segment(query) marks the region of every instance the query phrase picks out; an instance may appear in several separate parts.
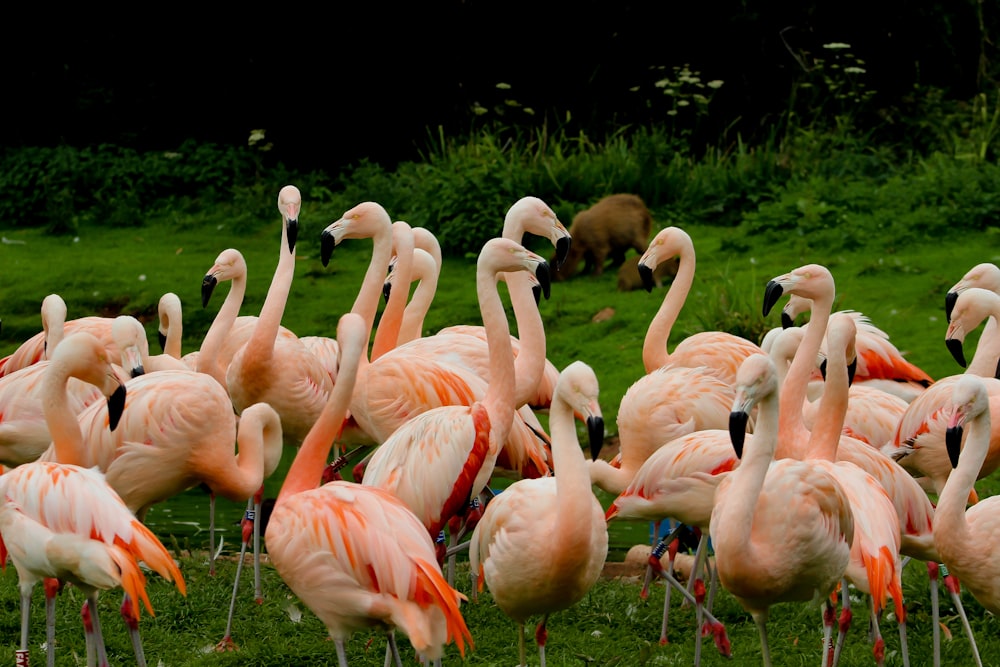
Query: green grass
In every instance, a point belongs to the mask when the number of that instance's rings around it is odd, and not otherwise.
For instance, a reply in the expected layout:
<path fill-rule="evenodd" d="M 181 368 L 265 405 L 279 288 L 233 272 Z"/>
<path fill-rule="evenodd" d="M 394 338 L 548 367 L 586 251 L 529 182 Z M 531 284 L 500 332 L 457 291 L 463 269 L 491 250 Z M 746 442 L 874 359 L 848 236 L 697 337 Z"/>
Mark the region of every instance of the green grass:
<path fill-rule="evenodd" d="M 144 228 L 82 229 L 78 237 L 50 236 L 38 229 L 5 230 L 0 256 L 4 279 L 0 294 L 0 354 L 6 354 L 40 328 L 39 307 L 43 296 L 56 291 L 67 301 L 70 317 L 123 312 L 141 316 L 155 342 L 155 304 L 162 292 L 175 291 L 184 302 L 185 352 L 196 349 L 224 296 L 218 293 L 204 310 L 200 304 L 200 280 L 222 249 L 235 246 L 245 254 L 250 271 L 244 314 L 258 313 L 276 262 L 279 218 L 234 223 L 211 210 L 179 218 L 149 220 Z M 997 261 L 995 233 L 977 232 L 904 245 L 888 256 L 864 250 L 804 253 L 799 241 L 757 243 L 728 228 L 686 225 L 698 252 L 696 283 L 671 337 L 671 346 L 714 319 L 720 299 L 753 327 L 778 326 L 777 309 L 765 320 L 759 310 L 766 280 L 807 262 L 825 263 L 839 283 L 837 307 L 866 313 L 912 361 L 937 378 L 961 371 L 944 347 L 943 299 L 946 289 L 976 262 Z M 151 580 L 157 617 L 142 622 L 150 663 L 268 665 L 333 660 L 333 648 L 316 619 L 304 608 L 301 622 L 292 622 L 286 610 L 294 601 L 273 571 L 267 570 L 265 605 L 252 605 L 249 584 L 244 585 L 234 636 L 243 649 L 237 654 L 200 653 L 223 637 L 232 573 L 224 568 L 216 578 L 206 577 L 204 557 L 178 553 L 191 591 L 186 599 L 156 577 Z M 664 291 L 618 293 L 613 272 L 602 277 L 586 276 L 553 285 L 552 298 L 539 306 L 546 326 L 548 356 L 559 369 L 579 358 L 594 367 L 602 386 L 601 401 L 609 435 L 616 434 L 617 407 L 628 386 L 642 375 L 641 348 L 647 325 L 663 297 Z M 647 603 L 638 600 L 638 582 L 602 582 L 583 602 L 551 619 L 549 665 L 692 664 L 692 611 L 674 613 L 670 646 L 658 647 L 662 587 Z M 300 334 L 333 334 L 339 316 L 350 308 L 370 255 L 371 242 L 350 241 L 336 250 L 328 268 L 319 261 L 319 232 L 343 211 L 325 209 L 305 201 L 296 272 L 283 324 Z M 775 665 L 815 664 L 818 659 L 819 613 L 790 606 L 774 609 L 771 635 Z M 477 322 L 472 259 L 451 258 L 445 261 L 437 297 L 427 319 L 428 334 L 455 322 Z M 518 654 L 513 626 L 487 598 L 462 608 L 477 643 L 468 664 L 513 664 Z M 912 665 L 929 661 L 929 601 L 923 568 L 915 562 L 906 571 Z M 728 627 L 737 664 L 758 660 L 757 630 L 731 597 L 722 593 L 715 609 Z M 60 599 L 60 664 L 74 664 L 83 654 L 78 592 L 66 590 Z M 18 627 L 16 578 L 10 567 L 0 580 L 0 598 L 8 601 L 0 615 L 0 633 L 7 651 L 15 649 Z M 1000 649 L 996 621 L 966 596 L 986 664 L 996 664 Z M 113 663 L 129 661 L 129 646 L 115 613 L 120 597 L 109 593 L 102 598 Z M 610 560 L 621 560 L 630 545 L 647 541 L 647 525 L 614 523 Z M 382 664 L 384 643 L 362 633 L 350 643 L 351 665 Z M 944 646 L 944 664 L 971 664 L 960 626 L 945 601 L 946 623 L 956 638 Z M 865 612 L 858 610 L 845 664 L 865 664 L 871 657 L 863 636 Z M 151 511 L 153 520 L 195 505 L 202 518 L 204 495 L 195 489 Z M 889 649 L 889 664 L 900 664 L 894 625 L 887 620 L 882 626 Z M 241 507 L 225 507 L 230 551 Z M 33 647 L 44 638 L 40 602 L 33 617 Z M 995 475 L 977 485 L 981 497 L 998 493 Z M 184 547 L 205 537 L 160 532 L 168 545 L 173 534 Z M 706 643 L 702 664 L 728 664 Z M 612 318 L 595 324 L 592 316 L 610 307 Z M 280 474 L 268 481 L 269 496 L 280 486 Z"/>
<path fill-rule="evenodd" d="M 224 636 L 236 565 L 233 560 L 220 561 L 216 576 L 208 577 L 206 558 L 180 552 L 180 564 L 189 588 L 186 598 L 154 574 L 148 582 L 155 618 L 144 613 L 140 625 L 146 655 L 150 666 L 336 664 L 333 645 L 319 620 L 298 602 L 269 565 L 262 566 L 263 605 L 253 604 L 252 570 L 248 562 L 242 576 L 232 634 L 238 652 L 217 652 L 212 649 Z M 552 615 L 548 625 L 547 663 L 552 666 L 691 665 L 695 649 L 694 608 L 680 608 L 677 593 L 673 595 L 667 645 L 659 646 L 664 587 L 655 584 L 648 599 L 640 599 L 641 582 L 635 577 L 603 580 L 573 608 Z M 469 665 L 511 665 L 517 663 L 517 626 L 500 612 L 486 591 L 475 601 L 464 602 L 461 610 L 476 643 L 463 662 Z M 798 605 L 778 605 L 772 609 L 769 637 L 775 666 L 818 664 L 822 637 L 819 610 Z M 731 596 L 722 591 L 715 600 L 713 612 L 727 628 L 733 658 L 723 658 L 707 637 L 702 644 L 702 665 L 758 664 L 760 643 L 754 624 Z M 931 622 L 926 574 L 921 564 L 912 562 L 904 572 L 904 588 L 908 606 L 908 638 L 912 665 L 931 664 Z M 57 666 L 82 664 L 85 653 L 79 612 L 83 599 L 78 589 L 65 588 L 57 600 Z M 129 664 L 135 659 L 118 610 L 121 600 L 119 592 L 102 594 L 100 609 L 111 664 Z M 19 630 L 16 577 L 11 567 L 0 576 L 0 598 L 9 601 L 0 608 L 0 648 L 8 657 L 16 650 Z M 971 619 L 985 665 L 999 665 L 1000 643 L 994 620 L 967 593 L 962 599 Z M 970 650 L 949 599 L 942 604 L 942 622 L 952 638 L 942 640 L 942 665 L 973 665 Z M 862 600 L 853 595 L 854 617 L 841 665 L 871 664 L 871 648 L 866 636 L 868 617 Z M 358 632 L 347 645 L 348 662 L 355 667 L 383 665 L 385 643 L 382 633 Z M 42 597 L 39 586 L 32 609 L 31 643 L 33 664 L 42 664 L 45 633 Z M 896 624 L 890 613 L 881 623 L 888 665 L 902 665 Z M 533 618 L 528 627 L 528 663 L 538 665 Z M 455 586 L 471 596 L 467 566 L 460 562 Z M 461 660 L 456 647 L 449 645 L 443 663 L 458 664 Z M 406 638 L 399 638 L 405 664 L 415 664 Z"/>

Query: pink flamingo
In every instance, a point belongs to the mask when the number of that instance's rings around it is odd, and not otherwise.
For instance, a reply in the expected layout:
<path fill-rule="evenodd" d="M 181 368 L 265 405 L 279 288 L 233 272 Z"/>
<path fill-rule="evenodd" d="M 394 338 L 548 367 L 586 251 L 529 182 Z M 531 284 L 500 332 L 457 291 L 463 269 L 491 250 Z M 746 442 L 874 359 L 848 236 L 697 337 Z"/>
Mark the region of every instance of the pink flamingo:
<path fill-rule="evenodd" d="M 163 370 L 189 370 L 188 366 L 178 358 L 165 353 L 154 355 L 149 354 L 148 340 L 143 325 L 133 316 L 121 315 L 113 319 L 112 328 L 112 335 L 121 357 L 121 364 L 123 369 L 128 375 L 133 377 L 148 372 L 153 372 Z"/>
<path fill-rule="evenodd" d="M 411 417 L 400 425 L 375 451 L 365 471 L 362 483 L 390 491 L 404 501 L 420 519 L 432 537 L 436 538 L 452 516 L 466 511 L 471 500 L 483 490 L 492 474 L 498 454 L 508 438 L 515 414 L 514 394 L 515 388 L 514 365 L 509 328 L 497 287 L 498 273 L 514 271 L 534 271 L 545 286 L 549 283 L 548 265 L 543 258 L 510 239 L 494 238 L 484 244 L 477 263 L 476 284 L 483 324 L 489 338 L 491 364 L 489 385 L 484 398 L 463 404 L 442 405 Z"/>
<path fill-rule="evenodd" d="M 775 458 L 779 431 L 778 377 L 773 362 L 764 353 L 748 357 L 740 367 L 735 385 L 733 446 L 742 463 L 719 483 L 710 522 L 719 580 L 753 618 L 760 634 L 762 662 L 765 667 L 772 665 L 766 625 L 771 606 L 785 602 L 823 603 L 824 609 L 824 648 L 831 641 L 834 612 L 831 598 L 849 566 L 855 521 L 850 500 L 835 476 L 826 468 L 792 458 Z M 745 422 L 751 403 L 759 407 L 754 432 L 744 451 Z M 823 650 L 823 665 L 828 665 L 829 651 Z"/>
<path fill-rule="evenodd" d="M 951 395 L 957 382 L 965 375 L 986 375 L 983 379 L 988 393 L 991 413 L 999 415 L 991 420 L 992 430 L 989 449 L 979 476 L 986 477 L 1000 466 L 1000 381 L 993 377 L 997 366 L 995 353 L 991 352 L 992 338 L 996 338 L 995 330 L 983 333 L 975 356 L 964 373 L 942 378 L 908 406 L 899 423 L 892 440 L 881 450 L 913 474 L 925 477 L 933 487 L 933 492 L 940 495 L 952 468 L 946 449 L 946 431 L 950 415 Z M 951 321 L 946 332 L 946 343 L 958 361 L 964 362 L 962 345 L 967 334 L 975 330 L 986 320 L 993 321 L 1000 313 L 1000 296 L 982 288 L 966 288 L 952 303 Z M 978 498 L 973 488 L 971 500 L 975 502 Z"/>
<path fill-rule="evenodd" d="M 1000 614 L 1000 551 L 996 550 L 1000 542 L 1000 497 L 986 498 L 966 510 L 967 502 L 991 447 L 992 419 L 989 397 L 983 380 L 976 375 L 965 375 L 955 384 L 952 397 L 952 414 L 949 420 L 947 446 L 950 459 L 954 468 L 939 498 L 933 538 L 943 561 L 983 607 L 994 614 Z M 963 611 L 962 618 L 971 641 L 977 664 L 982 664 L 966 618 Z M 968 433 L 963 445 L 963 432 L 967 429 Z"/>
<path fill-rule="evenodd" d="M 480 591 L 485 583 L 499 608 L 519 626 L 519 665 L 526 665 L 525 623 L 532 615 L 543 615 L 535 633 L 542 665 L 545 665 L 546 625 L 550 614 L 571 607 L 582 599 L 598 580 L 607 556 L 608 532 L 601 504 L 593 493 L 576 432 L 574 414 L 580 414 L 586 422 L 593 450 L 603 439 L 604 427 L 598 400 L 598 382 L 593 370 L 578 360 L 564 369 L 556 386 L 550 413 L 554 465 L 558 473 L 554 476 L 516 481 L 489 502 L 473 532 L 470 549 L 470 566 Z"/>
<path fill-rule="evenodd" d="M 414 248 L 413 260 L 411 270 L 411 281 L 418 283 L 405 307 L 397 339 L 397 346 L 424 336 L 424 320 L 435 295 L 443 259 L 439 241 L 433 233 L 422 227 L 412 227 Z M 383 289 L 383 294 L 387 295 L 398 278 L 398 273 L 393 270 L 396 263 L 395 258 L 390 264 Z M 408 290 L 409 286 L 401 287 Z"/>
<path fill-rule="evenodd" d="M 335 643 L 340 667 L 347 667 L 345 643 L 356 630 L 372 627 L 385 628 L 397 664 L 401 664 L 392 629 L 398 628 L 405 633 L 416 651 L 426 660 L 439 660 L 445 644 L 454 640 L 464 658 L 465 642 L 472 646 L 472 638 L 458 608 L 463 596 L 447 584 L 438 566 L 434 545 L 424 526 L 398 498 L 378 488 L 337 480 L 318 487 L 330 449 L 344 422 L 358 367 L 368 343 L 367 325 L 359 314 L 349 313 L 341 317 L 336 335 L 341 347 L 341 373 L 318 420 L 304 439 L 279 493 L 265 536 L 271 561 L 290 589 L 322 620 Z"/>
<path fill-rule="evenodd" d="M 93 663 L 92 646 L 101 665 L 108 664 L 96 603 L 98 592 L 121 586 L 127 593 L 121 611 L 128 621 L 139 665 L 146 664 L 138 638 L 139 600 L 153 613 L 145 588 L 145 576 L 140 568 L 141 561 L 175 585 L 183 595 L 186 591 L 183 577 L 169 553 L 151 531 L 140 523 L 100 473 L 79 465 L 88 444 L 68 403 L 66 385 L 70 376 L 95 385 L 108 397 L 108 418 L 103 425 L 106 429 L 116 429 L 126 398 L 126 391 L 110 363 L 104 345 L 91 334 L 79 333 L 67 336 L 55 350 L 45 378 L 45 413 L 59 462 L 41 461 L 24 464 L 0 476 L 0 563 L 6 563 L 8 554 L 19 575 L 22 609 L 21 650 L 27 665 L 27 633 L 31 590 L 35 582 L 48 577 L 76 585 L 87 595 L 84 617 L 88 638 L 88 665 Z M 53 617 L 48 614 L 49 647 L 54 646 Z M 54 612 L 54 599 L 47 598 L 47 611 Z M 51 665 L 55 655 L 50 648 L 49 659 Z"/>
<path fill-rule="evenodd" d="M 118 352 L 111 335 L 112 318 L 93 316 L 89 316 L 66 321 L 67 307 L 63 299 L 57 294 L 50 294 L 43 299 L 41 309 L 42 330 L 20 345 L 14 352 L 0 360 L 0 376 L 7 375 L 49 357 L 55 348 L 65 335 L 81 331 L 89 332 L 104 343 L 114 363 L 119 363 Z"/>
<path fill-rule="evenodd" d="M 0 423 L 0 465 L 12 468 L 38 459 L 49 447 L 53 439 L 44 413 L 43 402 L 45 379 L 51 361 L 43 359 L 0 378 L 0 414 L 4 415 Z M 100 389 L 91 384 L 70 376 L 66 384 L 66 409 L 73 414 L 78 414 L 85 408 L 103 399 Z"/>
<path fill-rule="evenodd" d="M 945 308 L 946 316 L 949 322 L 955 301 L 962 292 L 972 287 L 984 288 L 1000 295 L 1000 268 L 991 263 L 980 263 L 971 268 L 966 274 L 947 291 L 945 298 Z M 987 327 L 995 327 L 996 323 L 987 323 Z"/>
<path fill-rule="evenodd" d="M 158 341 L 162 352 L 177 359 L 181 359 L 182 355 L 183 323 L 182 312 L 182 303 L 178 295 L 172 292 L 166 292 L 158 302 Z"/>
<path fill-rule="evenodd" d="M 718 331 L 703 331 L 689 336 L 676 345 L 672 353 L 667 351 L 667 344 L 674 324 L 685 302 L 694 280 L 696 260 L 694 245 L 690 236 L 679 227 L 667 227 L 657 233 L 639 260 L 638 269 L 648 292 L 653 288 L 653 272 L 660 263 L 679 257 L 677 273 L 647 330 L 643 346 L 643 360 L 647 373 L 667 365 L 691 367 L 705 366 L 718 370 L 722 379 L 731 384 L 741 362 L 748 356 L 762 351 L 758 345 L 741 337 Z"/>
<path fill-rule="evenodd" d="M 234 355 L 226 370 L 226 385 L 237 413 L 255 403 L 266 402 L 276 410 L 281 418 L 283 439 L 287 445 L 298 446 L 319 414 L 332 387 L 329 373 L 297 337 L 279 336 L 279 330 L 294 272 L 295 253 L 301 197 L 297 187 L 289 185 L 279 190 L 278 207 L 283 219 L 279 261 L 261 311 L 250 338 Z"/>

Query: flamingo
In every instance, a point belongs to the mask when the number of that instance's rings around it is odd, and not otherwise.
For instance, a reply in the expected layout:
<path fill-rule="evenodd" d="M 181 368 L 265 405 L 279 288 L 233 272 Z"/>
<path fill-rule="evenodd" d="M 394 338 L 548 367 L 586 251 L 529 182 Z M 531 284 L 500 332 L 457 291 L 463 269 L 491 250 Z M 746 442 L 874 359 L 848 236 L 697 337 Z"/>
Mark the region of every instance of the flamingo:
<path fill-rule="evenodd" d="M 955 301 L 962 292 L 972 287 L 984 288 L 1000 295 L 1000 268 L 991 263 L 980 263 L 973 267 L 945 293 L 945 311 L 947 319 L 950 323 Z M 987 327 L 996 327 L 995 323 L 987 323 Z"/>
<path fill-rule="evenodd" d="M 986 477 L 1000 466 L 1000 382 L 994 376 L 997 365 L 996 358 L 991 351 L 996 333 L 995 327 L 988 331 L 984 330 L 972 361 L 963 373 L 942 378 L 911 403 L 901 419 L 891 441 L 883 446 L 882 451 L 894 459 L 913 474 L 926 477 L 931 483 L 934 493 L 940 495 L 952 468 L 946 449 L 946 433 L 952 394 L 955 384 L 965 375 L 982 376 L 988 393 L 991 413 L 999 415 L 991 420 L 990 446 L 978 477 Z M 945 336 L 946 344 L 957 360 L 964 365 L 962 345 L 967 334 L 979 327 L 985 320 L 994 321 L 1000 314 L 1000 296 L 986 289 L 973 287 L 962 290 L 952 304 L 951 319 Z M 973 488 L 971 499 L 975 502 L 978 498 Z"/>
<path fill-rule="evenodd" d="M 470 565 L 480 591 L 485 583 L 502 612 L 517 623 L 519 634 L 519 665 L 526 665 L 525 623 L 532 616 L 543 615 L 535 633 L 541 664 L 545 666 L 546 626 L 550 614 L 570 607 L 580 601 L 598 580 L 607 557 L 608 532 L 601 504 L 593 493 L 576 432 L 574 414 L 582 415 L 587 425 L 592 449 L 599 449 L 605 429 L 598 400 L 598 380 L 591 367 L 578 360 L 564 369 L 555 388 L 550 415 L 555 476 L 516 481 L 488 503 L 472 534 L 470 549 Z"/>
<path fill-rule="evenodd" d="M 465 512 L 471 500 L 483 490 L 492 474 L 499 452 L 508 438 L 515 414 L 514 393 L 515 389 L 514 364 L 509 328 L 497 287 L 498 273 L 514 271 L 534 271 L 545 287 L 549 284 L 548 263 L 513 240 L 498 237 L 485 242 L 479 256 L 476 275 L 477 291 L 483 324 L 489 338 L 491 368 L 489 385 L 483 398 L 464 404 L 441 405 L 411 417 L 397 428 L 375 451 L 364 473 L 362 484 L 383 488 L 395 494 L 411 508 L 434 539 L 454 515 Z"/>
<path fill-rule="evenodd" d="M 126 391 L 109 360 L 105 346 L 91 334 L 81 332 L 67 336 L 54 351 L 44 379 L 44 407 L 58 461 L 40 461 L 24 464 L 0 476 L 0 563 L 6 563 L 8 554 L 18 573 L 22 607 L 21 654 L 27 665 L 27 636 L 31 588 L 38 580 L 52 578 L 78 586 L 87 596 L 84 614 L 88 637 L 88 664 L 93 664 L 92 645 L 101 664 L 108 664 L 96 603 L 99 591 L 121 586 L 127 595 L 121 611 L 128 621 L 139 665 L 146 664 L 138 638 L 139 600 L 154 614 L 145 590 L 145 576 L 139 566 L 140 561 L 174 584 L 183 595 L 186 591 L 184 580 L 174 561 L 155 535 L 139 522 L 99 472 L 79 465 L 88 445 L 68 401 L 66 386 L 70 377 L 93 384 L 107 397 L 108 417 L 102 428 L 115 430 L 126 400 Z M 53 646 L 52 616 L 47 613 L 49 647 Z M 47 599 L 47 612 L 54 612 L 54 600 Z M 54 652 L 49 651 L 49 664 L 54 662 Z"/>
<path fill-rule="evenodd" d="M 0 421 L 0 465 L 13 467 L 36 460 L 48 448 L 53 439 L 50 433 L 43 407 L 44 387 L 49 359 L 43 359 L 0 377 L 0 414 L 4 415 Z M 100 401 L 102 397 L 100 390 L 91 384 L 70 376 L 66 382 L 67 409 L 74 414 L 78 414 L 85 408 Z M 117 346 L 113 346 L 117 357 Z"/>
<path fill-rule="evenodd" d="M 156 355 L 150 355 L 144 327 L 137 319 L 129 315 L 121 315 L 113 319 L 112 328 L 112 335 L 121 356 L 121 364 L 124 370 L 131 376 L 162 370 L 189 370 L 188 366 L 178 358 L 165 353 Z"/>
<path fill-rule="evenodd" d="M 838 311 L 853 318 L 857 328 L 857 367 L 854 373 L 854 382 L 878 388 L 896 395 L 910 402 L 934 382 L 930 375 L 907 359 L 890 340 L 889 335 L 874 325 L 867 316 L 852 310 Z M 792 295 L 781 313 L 782 328 L 787 328 L 794 325 L 795 319 L 801 314 L 810 310 L 810 300 Z M 813 376 L 818 376 L 818 368 Z"/>
<path fill-rule="evenodd" d="M 272 563 L 290 589 L 322 620 L 335 643 L 340 667 L 347 667 L 345 643 L 356 630 L 372 627 L 385 628 L 398 665 L 400 661 L 391 630 L 400 628 L 423 659 L 440 660 L 445 642 L 455 642 L 464 658 L 465 644 L 473 641 L 458 607 L 464 596 L 446 583 L 438 566 L 434 545 L 425 528 L 404 503 L 383 489 L 335 480 L 318 487 L 330 448 L 344 423 L 360 360 L 368 345 L 367 325 L 361 315 L 349 312 L 340 318 L 336 336 L 341 348 L 341 374 L 321 414 L 304 439 L 281 488 L 264 537 Z"/>
<path fill-rule="evenodd" d="M 992 417 L 989 396 L 983 380 L 976 375 L 964 375 L 954 386 L 952 396 L 952 412 L 948 423 L 947 446 L 949 457 L 954 468 L 939 497 L 934 532 L 934 540 L 944 562 L 983 607 L 994 614 L 1000 614 L 1000 531 L 1000 497 L 985 498 L 966 510 L 967 501 L 990 449 Z M 982 664 L 973 640 L 973 648 L 978 666 Z M 963 433 L 967 432 L 963 446 Z"/>
<path fill-rule="evenodd" d="M 89 316 L 66 321 L 67 305 L 59 294 L 49 294 L 43 300 L 41 306 L 41 317 L 43 329 L 23 343 L 9 355 L 0 360 L 0 376 L 10 374 L 49 357 L 55 348 L 65 335 L 80 331 L 86 331 L 94 335 L 104 343 L 114 363 L 119 363 L 118 352 L 111 335 L 111 326 L 112 318 Z"/>
<path fill-rule="evenodd" d="M 824 647 L 831 641 L 834 611 L 830 599 L 849 566 L 855 522 L 850 500 L 835 476 L 827 468 L 792 458 L 775 458 L 779 429 L 779 388 L 776 370 L 768 355 L 758 354 L 749 356 L 739 368 L 735 385 L 732 444 L 741 464 L 719 483 L 710 522 L 719 581 L 752 617 L 760 634 L 762 663 L 766 667 L 772 665 L 766 625 L 771 606 L 787 601 L 824 605 Z M 744 451 L 745 423 L 751 404 L 759 407 L 754 432 Z M 827 665 L 828 652 L 824 649 L 823 664 Z"/>
<path fill-rule="evenodd" d="M 163 294 L 158 302 L 158 340 L 162 352 L 177 359 L 181 359 L 182 355 L 183 323 L 182 314 L 182 303 L 178 295 L 172 292 L 168 292 Z"/>
<path fill-rule="evenodd" d="M 679 256 L 679 264 L 676 276 L 648 327 L 643 346 L 643 362 L 647 373 L 667 365 L 691 367 L 705 366 L 718 370 L 722 379 L 731 384 L 741 361 L 751 354 L 762 352 L 761 348 L 750 341 L 726 332 L 704 331 L 689 336 L 676 345 L 672 353 L 667 351 L 667 344 L 674 324 L 693 284 L 696 261 L 694 245 L 690 235 L 679 227 L 666 227 L 657 233 L 639 260 L 638 269 L 647 291 L 651 292 L 654 284 L 653 272 L 660 263 Z"/>
<path fill-rule="evenodd" d="M 283 437 L 287 446 L 298 446 L 319 414 L 332 387 L 329 373 L 319 362 L 316 356 L 295 336 L 279 336 L 279 330 L 294 272 L 295 248 L 302 199 L 296 186 L 288 185 L 279 190 L 278 207 L 283 219 L 279 261 L 261 311 L 250 338 L 234 355 L 226 370 L 226 385 L 237 413 L 254 403 L 265 402 L 271 405 L 281 417 Z"/>

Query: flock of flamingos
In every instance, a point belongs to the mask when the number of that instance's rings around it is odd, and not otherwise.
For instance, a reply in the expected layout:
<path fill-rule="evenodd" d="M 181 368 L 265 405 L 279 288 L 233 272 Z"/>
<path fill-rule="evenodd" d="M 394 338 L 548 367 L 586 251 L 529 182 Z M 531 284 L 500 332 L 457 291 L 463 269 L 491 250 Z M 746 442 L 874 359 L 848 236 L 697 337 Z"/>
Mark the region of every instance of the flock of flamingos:
<path fill-rule="evenodd" d="M 974 267 L 946 293 L 948 346 L 967 371 L 935 381 L 900 356 L 886 335 L 856 311 L 831 312 L 836 288 L 829 269 L 814 263 L 770 279 L 762 296 L 765 315 L 785 296 L 782 323 L 759 344 L 716 330 L 691 335 L 668 352 L 667 340 L 695 276 L 692 238 L 676 226 L 659 230 L 638 263 L 648 289 L 657 264 L 679 257 L 679 269 L 647 331 L 642 353 L 646 373 L 623 395 L 618 414 L 620 453 L 610 462 L 598 458 L 604 431 L 595 372 L 581 360 L 557 370 L 546 357 L 538 300 L 549 291 L 549 263 L 520 244 L 525 233 L 545 237 L 564 258 L 572 238 L 548 205 L 533 196 L 518 200 L 506 214 L 502 234 L 482 246 L 475 275 L 482 325 L 457 325 L 426 336 L 422 327 L 442 259 L 433 234 L 392 219 L 378 203 L 362 202 L 322 231 L 322 263 L 347 239 L 373 239 L 371 260 L 351 311 L 340 318 L 335 337 L 297 335 L 280 325 L 293 274 L 301 197 L 293 185 L 278 195 L 282 232 L 278 264 L 259 316 L 240 316 L 247 266 L 237 250 L 223 250 L 202 281 L 205 305 L 220 281 L 231 286 L 199 350 L 183 356 L 168 322 L 180 317 L 177 297 L 161 300 L 161 354 L 151 354 L 143 326 L 132 317 L 66 319 L 66 306 L 56 294 L 42 302 L 43 331 L 0 362 L 0 559 L 17 569 L 23 615 L 18 665 L 29 665 L 28 612 L 36 582 L 45 588 L 48 647 L 54 647 L 54 604 L 61 585 L 72 584 L 86 593 L 87 665 L 108 663 L 95 601 L 99 592 L 120 588 L 138 664 L 146 664 L 138 630 L 148 568 L 186 592 L 182 571 L 142 519 L 151 506 L 201 483 L 222 497 L 259 506 L 263 480 L 275 471 L 284 446 L 296 451 L 263 536 L 272 564 L 290 588 L 327 626 L 341 666 L 347 666 L 345 644 L 357 630 L 379 626 L 387 632 L 387 664 L 403 664 L 394 634 L 404 633 L 422 664 L 438 664 L 450 642 L 464 655 L 475 646 L 448 563 L 466 547 L 477 594 L 484 589 L 519 628 L 519 665 L 526 665 L 526 622 L 540 616 L 534 637 L 544 667 L 547 616 L 576 604 L 597 582 L 607 557 L 609 520 L 638 519 L 697 527 L 701 535 L 694 571 L 685 585 L 674 576 L 670 535 L 652 550 L 648 572 L 665 578 L 664 638 L 672 588 L 694 603 L 702 632 L 727 654 L 726 630 L 710 612 L 717 585 L 733 594 L 759 628 L 762 663 L 771 665 L 767 620 L 772 604 L 809 603 L 821 610 L 823 643 L 817 642 L 817 661 L 836 665 L 850 619 L 850 586 L 870 601 L 875 664 L 885 660 L 877 621 L 892 600 L 906 665 L 906 618 L 900 572 L 910 558 L 926 562 L 935 616 L 939 576 L 963 618 L 960 585 L 990 612 L 1000 613 L 1000 497 L 978 498 L 973 484 L 1000 466 L 1000 389 L 996 319 L 1000 314 L 1000 269 L 990 263 Z M 354 472 L 360 483 L 344 481 L 331 465 L 347 446 L 371 446 L 372 453 Z M 961 342 L 986 322 L 975 357 L 966 365 Z M 519 334 L 512 337 L 498 284 L 505 281 Z M 520 478 L 501 493 L 488 494 L 492 474 Z M 616 496 L 606 511 L 593 493 L 596 486 Z M 587 424 L 589 458 L 578 439 L 579 422 Z M 973 634 L 966 620 L 965 633 L 981 666 Z M 796 316 L 809 311 L 809 323 L 796 327 Z"/>

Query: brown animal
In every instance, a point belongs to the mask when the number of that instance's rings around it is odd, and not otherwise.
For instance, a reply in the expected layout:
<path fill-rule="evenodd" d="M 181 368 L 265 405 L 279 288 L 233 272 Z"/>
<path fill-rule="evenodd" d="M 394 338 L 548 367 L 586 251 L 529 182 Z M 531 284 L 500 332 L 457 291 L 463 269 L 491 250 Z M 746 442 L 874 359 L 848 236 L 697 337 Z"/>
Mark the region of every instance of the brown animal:
<path fill-rule="evenodd" d="M 628 257 L 619 269 L 617 287 L 618 291 L 633 291 L 645 287 L 638 271 L 638 263 L 641 255 L 635 254 Z M 675 257 L 658 264 L 653 274 L 654 281 L 657 288 L 662 287 L 665 279 L 673 280 L 679 266 L 679 258 Z"/>
<path fill-rule="evenodd" d="M 612 266 L 623 265 L 627 250 L 633 249 L 641 255 L 646 250 L 652 227 L 652 215 L 639 196 L 628 194 L 615 194 L 603 198 L 591 207 L 578 213 L 574 218 L 569 230 L 572 239 L 569 252 L 563 265 L 552 273 L 553 279 L 564 280 L 580 272 L 580 262 L 584 263 L 584 272 L 601 275 L 609 258 Z"/>

